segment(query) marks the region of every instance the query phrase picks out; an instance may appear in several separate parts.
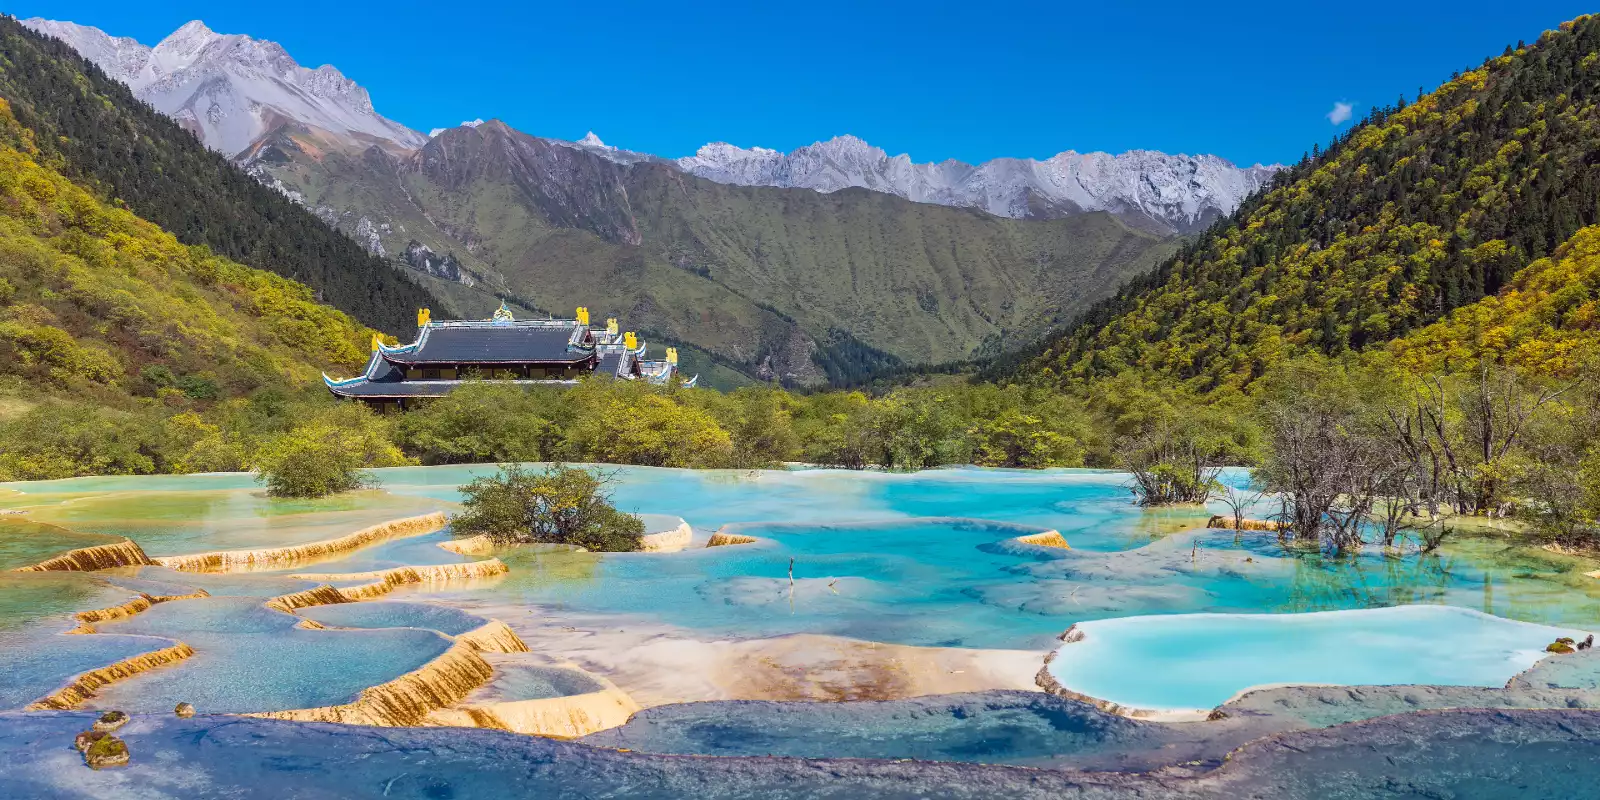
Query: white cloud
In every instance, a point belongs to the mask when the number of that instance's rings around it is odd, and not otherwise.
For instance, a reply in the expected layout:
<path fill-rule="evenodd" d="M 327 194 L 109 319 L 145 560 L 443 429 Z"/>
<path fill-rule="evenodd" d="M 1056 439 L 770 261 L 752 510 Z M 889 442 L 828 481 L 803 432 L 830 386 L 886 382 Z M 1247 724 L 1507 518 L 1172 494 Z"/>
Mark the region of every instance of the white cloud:
<path fill-rule="evenodd" d="M 1334 103 L 1332 110 L 1326 116 L 1332 124 L 1338 125 L 1347 121 L 1352 117 L 1353 109 L 1353 105 L 1347 102 L 1339 101 Z"/>

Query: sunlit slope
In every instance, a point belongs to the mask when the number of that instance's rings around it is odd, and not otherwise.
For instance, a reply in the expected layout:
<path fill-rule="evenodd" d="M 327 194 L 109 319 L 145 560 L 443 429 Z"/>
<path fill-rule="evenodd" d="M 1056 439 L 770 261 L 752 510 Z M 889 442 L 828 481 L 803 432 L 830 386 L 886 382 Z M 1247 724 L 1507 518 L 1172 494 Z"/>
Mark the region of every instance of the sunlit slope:
<path fill-rule="evenodd" d="M 9 381 L 8 394 L 35 395 L 54 394 L 117 404 L 134 395 L 159 396 L 164 389 L 202 400 L 240 394 L 264 385 L 313 386 L 321 369 L 348 373 L 364 361 L 372 332 L 338 310 L 314 302 L 312 290 L 301 284 L 218 257 L 202 246 L 188 247 L 157 226 L 102 201 L 38 161 L 31 131 L 22 128 L 0 101 L 0 357 L 0 373 Z"/>
<path fill-rule="evenodd" d="M 1290 354 L 1315 351 L 1333 354 L 1389 342 L 1502 289 L 1519 269 L 1549 254 L 1584 226 L 1600 222 L 1600 164 L 1592 156 L 1600 142 L 1600 17 L 1583 17 L 1459 76 L 1409 106 L 1377 110 L 1327 151 L 1283 172 L 1270 190 L 1249 200 L 1232 219 L 1210 230 L 1151 275 L 1095 309 L 1036 357 L 1009 370 L 1050 380 L 1086 378 L 1134 369 L 1192 381 L 1201 388 L 1247 382 Z"/>
<path fill-rule="evenodd" d="M 1403 362 L 1424 370 L 1446 370 L 1453 366 L 1471 364 L 1484 356 L 1531 372 L 1560 376 L 1569 375 L 1600 357 L 1600 225 L 1584 228 L 1547 258 L 1537 260 L 1516 274 L 1499 294 L 1454 311 L 1449 317 L 1394 342 L 1392 348 Z"/>

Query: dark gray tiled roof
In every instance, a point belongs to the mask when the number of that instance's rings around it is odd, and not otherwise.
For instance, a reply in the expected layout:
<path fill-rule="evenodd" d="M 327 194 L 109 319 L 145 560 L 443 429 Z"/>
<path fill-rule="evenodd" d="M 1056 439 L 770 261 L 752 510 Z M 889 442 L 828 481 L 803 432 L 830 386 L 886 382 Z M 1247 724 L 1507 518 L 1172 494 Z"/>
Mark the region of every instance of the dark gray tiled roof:
<path fill-rule="evenodd" d="M 508 325 L 472 327 L 431 327 L 426 332 L 417 348 L 409 352 L 385 352 L 384 359 L 403 364 L 441 363 L 445 364 L 539 362 L 575 363 L 589 359 L 593 353 L 583 349 L 569 349 L 569 341 L 573 332 L 571 328 L 553 327 L 527 327 Z"/>

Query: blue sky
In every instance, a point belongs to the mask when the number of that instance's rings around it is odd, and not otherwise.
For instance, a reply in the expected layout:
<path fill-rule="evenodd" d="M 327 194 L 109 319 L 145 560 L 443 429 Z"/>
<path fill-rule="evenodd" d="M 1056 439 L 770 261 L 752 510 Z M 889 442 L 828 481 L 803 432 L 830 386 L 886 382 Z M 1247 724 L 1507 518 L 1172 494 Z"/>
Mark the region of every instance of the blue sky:
<path fill-rule="evenodd" d="M 67 0 L 22 0 L 8 13 L 75 21 L 152 44 L 189 19 L 200 18 L 216 31 L 276 40 L 306 67 L 330 63 L 369 89 L 378 112 L 420 130 L 495 116 L 530 134 L 576 139 L 591 129 L 612 145 L 670 156 L 688 154 L 708 140 L 789 149 L 846 132 L 922 162 L 951 158 L 975 162 L 999 156 L 1045 157 L 1066 149 L 1121 151 L 1138 148 L 1221 155 L 1239 163 L 1290 161 L 1338 129 L 1328 116 L 1337 103 L 1348 103 L 1354 116 L 1438 82 L 1586 10 L 1570 2 L 1492 2 L 1196 3 L 863 2 L 757 3 L 424 3 L 358 0 L 312 4 Z"/>

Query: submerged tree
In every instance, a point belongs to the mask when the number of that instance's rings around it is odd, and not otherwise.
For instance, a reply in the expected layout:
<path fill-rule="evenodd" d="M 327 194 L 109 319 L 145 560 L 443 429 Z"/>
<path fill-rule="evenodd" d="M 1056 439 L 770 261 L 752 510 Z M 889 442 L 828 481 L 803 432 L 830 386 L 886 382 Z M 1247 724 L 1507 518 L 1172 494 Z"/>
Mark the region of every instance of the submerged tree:
<path fill-rule="evenodd" d="M 616 481 L 614 475 L 555 463 L 542 472 L 532 472 L 517 464 L 504 464 L 495 475 L 480 477 L 461 488 L 464 511 L 451 520 L 456 535 L 486 535 L 499 544 L 550 543 L 574 545 L 594 551 L 623 552 L 639 550 L 645 529 L 639 517 L 618 511 L 610 501 L 609 487 Z"/>
<path fill-rule="evenodd" d="M 1408 463 L 1389 442 L 1372 398 L 1362 394 L 1379 387 L 1353 379 L 1345 368 L 1316 359 L 1289 364 L 1265 381 L 1259 411 L 1267 440 L 1266 453 L 1256 474 L 1262 488 L 1280 496 L 1279 520 L 1285 525 L 1284 534 L 1303 544 L 1325 545 L 1340 553 L 1359 547 L 1378 503 L 1398 495 L 1410 471 Z"/>

